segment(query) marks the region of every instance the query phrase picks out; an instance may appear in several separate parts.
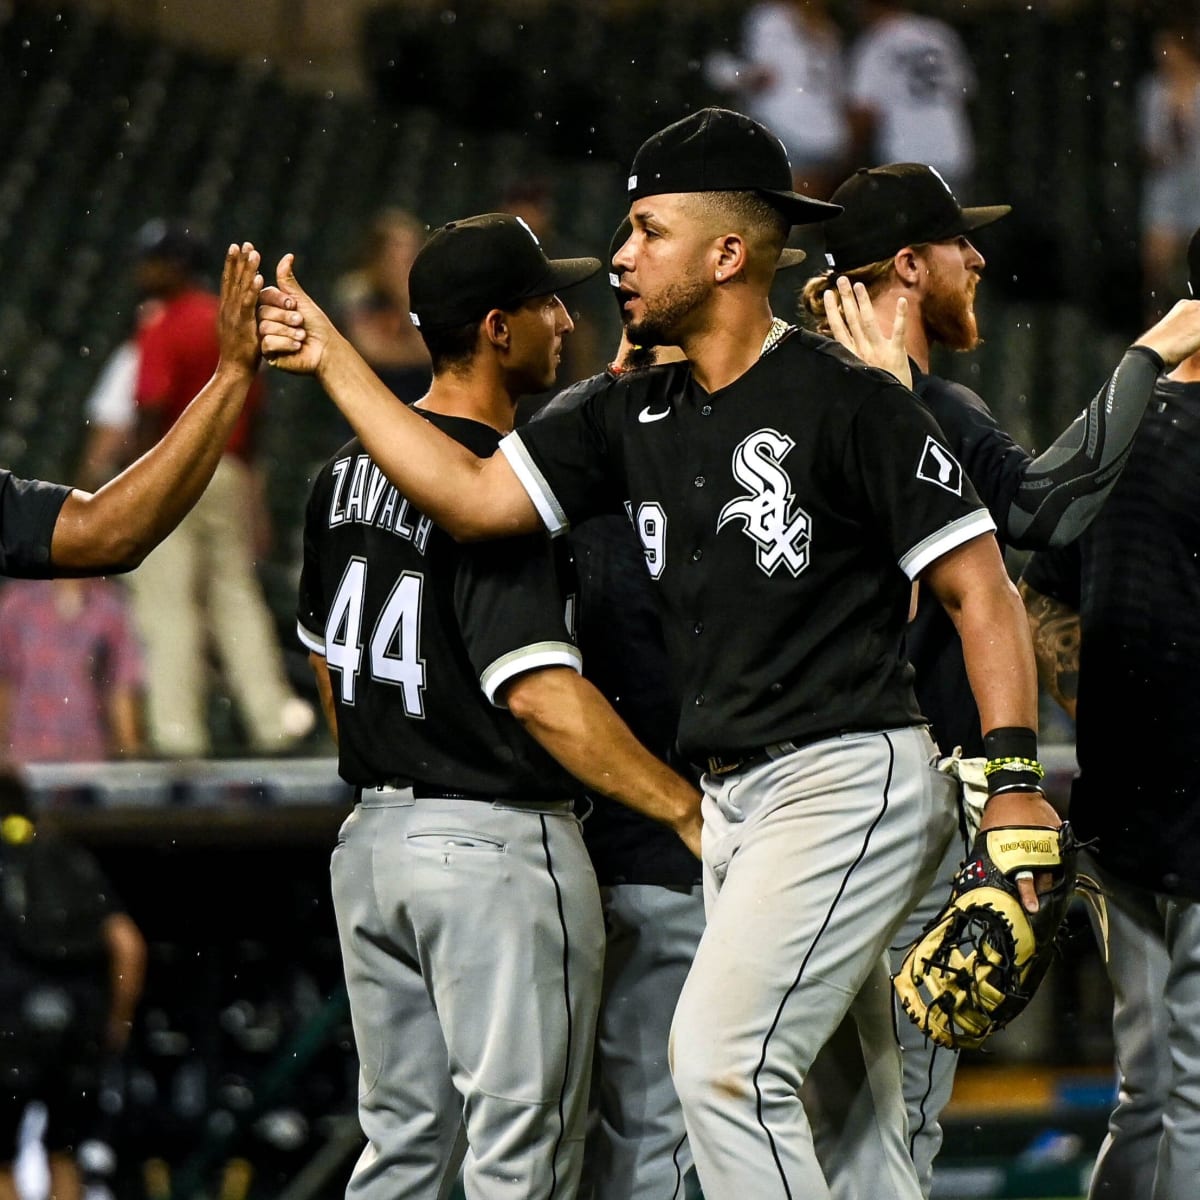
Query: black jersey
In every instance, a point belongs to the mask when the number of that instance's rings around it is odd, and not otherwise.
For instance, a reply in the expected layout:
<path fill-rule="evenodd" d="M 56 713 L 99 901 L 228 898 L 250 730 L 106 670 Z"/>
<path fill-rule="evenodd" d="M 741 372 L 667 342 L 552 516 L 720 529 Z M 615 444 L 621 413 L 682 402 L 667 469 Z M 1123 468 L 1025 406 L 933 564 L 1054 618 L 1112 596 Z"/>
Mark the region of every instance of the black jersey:
<path fill-rule="evenodd" d="M 1050 448 L 1036 459 L 1001 428 L 985 402 L 968 387 L 922 372 L 912 360 L 913 390 L 928 406 L 995 523 L 1001 548 L 1042 549 L 1076 538 L 1101 508 L 1124 460 L 1135 426 L 1130 417 L 1141 413 L 1163 364 L 1156 354 L 1141 347 L 1131 348 L 1093 402 Z M 940 747 L 948 754 L 958 745 L 968 757 L 984 754 L 978 711 L 965 668 L 960 638 L 944 608 L 927 589 L 920 589 L 917 614 L 908 631 L 908 655 L 916 670 L 915 692 Z M 1118 429 L 1105 417 L 1116 410 L 1125 418 Z"/>
<path fill-rule="evenodd" d="M 340 775 L 353 785 L 412 784 L 440 792 L 530 800 L 579 795 L 580 787 L 494 699 L 505 682 L 526 670 L 557 666 L 580 669 L 580 653 L 569 637 L 553 547 L 543 534 L 460 547 L 392 487 L 356 438 L 329 460 L 316 479 L 307 508 L 298 610 L 299 639 L 328 663 L 337 710 Z M 482 423 L 416 410 L 478 456 L 493 453 L 499 434 Z"/>
<path fill-rule="evenodd" d="M 841 732 L 921 724 L 903 643 L 912 579 L 946 551 L 995 528 L 927 409 L 889 374 L 866 367 L 832 340 L 794 329 L 735 382 L 710 395 L 696 383 L 686 362 L 624 375 L 574 411 L 524 426 L 500 445 L 552 533 L 602 511 L 619 512 L 627 499 L 662 601 L 665 636 L 681 693 L 680 748 L 693 762 L 790 739 L 807 741 Z"/>
<path fill-rule="evenodd" d="M 1082 839 L 1095 839 L 1098 858 L 1115 876 L 1150 889 L 1200 899 L 1200 708 L 1196 684 L 1200 652 L 1200 507 L 1196 500 L 1196 482 L 1200 475 L 1200 385 L 1161 379 L 1122 473 L 1103 509 L 1072 548 L 1031 556 L 1022 576 L 1030 586 L 1076 609 L 1082 618 L 1076 740 L 1079 773 L 1072 787 L 1069 815 Z"/>
<path fill-rule="evenodd" d="M 688 769 L 675 750 L 679 703 L 668 662 L 657 599 L 641 545 L 627 510 L 619 513 L 597 515 L 572 528 L 568 537 L 578 591 L 577 626 L 584 674 L 606 698 L 643 745 L 685 774 Z M 692 885 L 700 882 L 700 864 L 670 828 L 606 797 L 591 793 L 593 811 L 583 825 L 584 839 L 601 885 L 626 884 Z M 578 408 L 589 396 L 606 389 L 615 375 L 605 372 L 570 386 L 540 410 L 534 420 Z"/>
<path fill-rule="evenodd" d="M 0 469 L 0 575 L 27 578 L 48 578 L 55 574 L 51 562 L 51 544 L 56 521 L 71 488 L 63 485 L 36 480 L 19 479 L 7 470 Z"/>

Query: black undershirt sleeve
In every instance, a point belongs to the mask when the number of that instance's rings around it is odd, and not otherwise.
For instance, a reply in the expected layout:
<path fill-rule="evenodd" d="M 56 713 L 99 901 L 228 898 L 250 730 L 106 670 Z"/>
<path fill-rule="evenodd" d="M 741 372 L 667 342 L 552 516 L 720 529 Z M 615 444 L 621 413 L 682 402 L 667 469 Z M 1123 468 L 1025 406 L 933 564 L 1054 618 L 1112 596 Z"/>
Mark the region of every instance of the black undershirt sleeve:
<path fill-rule="evenodd" d="M 1117 479 L 1164 364 L 1158 354 L 1147 347 L 1133 346 L 1126 352 L 1115 372 L 1092 401 L 1046 451 L 1028 463 L 1004 523 L 1006 538 L 1013 546 L 1025 549 L 1059 547 L 1070 543 L 1087 527 L 1105 501 Z"/>

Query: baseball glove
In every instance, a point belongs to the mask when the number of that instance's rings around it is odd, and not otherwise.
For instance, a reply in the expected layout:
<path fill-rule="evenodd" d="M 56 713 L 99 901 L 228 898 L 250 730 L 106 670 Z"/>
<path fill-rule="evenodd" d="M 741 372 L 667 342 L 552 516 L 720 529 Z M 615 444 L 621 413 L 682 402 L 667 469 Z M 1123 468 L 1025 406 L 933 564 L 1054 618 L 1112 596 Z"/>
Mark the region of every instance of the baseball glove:
<path fill-rule="evenodd" d="M 1000 827 L 978 834 L 954 881 L 949 901 L 909 950 L 899 971 L 893 977 L 893 986 L 909 1018 L 935 1043 L 953 1049 L 975 1049 L 992 1033 L 1004 1027 L 1026 1007 L 1051 962 L 1056 936 L 1075 890 L 1078 844 L 1067 822 L 1058 829 L 1027 827 Z M 1039 896 L 1039 912 L 1030 915 L 1021 904 L 1016 878 L 1020 872 L 1053 872 L 1054 887 Z"/>

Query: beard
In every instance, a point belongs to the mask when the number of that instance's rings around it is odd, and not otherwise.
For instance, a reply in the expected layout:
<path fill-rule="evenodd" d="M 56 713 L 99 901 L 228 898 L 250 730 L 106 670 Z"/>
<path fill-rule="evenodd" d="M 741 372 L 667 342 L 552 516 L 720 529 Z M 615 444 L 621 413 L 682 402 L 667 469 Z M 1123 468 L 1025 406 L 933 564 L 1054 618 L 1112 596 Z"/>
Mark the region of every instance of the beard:
<path fill-rule="evenodd" d="M 975 276 L 960 288 L 952 288 L 946 282 L 943 274 L 930 266 L 930 279 L 933 285 L 923 302 L 921 312 L 930 340 L 957 352 L 974 350 L 981 342 L 974 310 Z"/>
<path fill-rule="evenodd" d="M 623 370 L 627 371 L 644 370 L 657 364 L 657 349 L 654 345 L 647 346 L 638 344 L 632 346 L 622 361 L 621 365 Z"/>
<path fill-rule="evenodd" d="M 653 302 L 643 296 L 644 313 L 640 319 L 627 319 L 625 326 L 628 340 L 640 346 L 677 345 L 681 326 L 685 319 L 707 300 L 711 289 L 706 281 L 699 279 L 685 279 L 669 284 Z"/>

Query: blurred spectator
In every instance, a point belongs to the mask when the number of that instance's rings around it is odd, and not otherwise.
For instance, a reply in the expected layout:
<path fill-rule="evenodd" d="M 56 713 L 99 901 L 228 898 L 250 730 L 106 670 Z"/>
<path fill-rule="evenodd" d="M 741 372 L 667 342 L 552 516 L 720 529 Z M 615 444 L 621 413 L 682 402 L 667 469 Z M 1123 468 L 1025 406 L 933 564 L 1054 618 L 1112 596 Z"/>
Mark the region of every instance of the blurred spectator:
<path fill-rule="evenodd" d="M 533 233 L 548 258 L 569 257 L 568 248 L 563 245 L 558 227 L 553 180 L 532 175 L 510 184 L 502 196 L 497 210 L 519 217 Z M 601 351 L 597 315 L 587 288 L 572 290 L 565 302 L 575 327 L 572 335 L 564 340 L 558 378 L 560 384 L 570 383 L 604 369 L 606 361 Z M 555 388 L 534 395 L 522 397 L 518 404 L 517 424 L 521 423 L 538 410 L 557 392 Z"/>
<path fill-rule="evenodd" d="M 855 165 L 870 166 L 899 161 L 922 162 L 936 168 L 955 195 L 968 193 L 974 162 L 974 137 L 967 104 L 976 91 L 975 69 L 957 32 L 942 19 L 910 12 L 906 5 L 879 0 L 863 0 L 863 26 L 851 46 L 849 98 Z"/>
<path fill-rule="evenodd" d="M 109 355 L 83 404 L 87 432 L 76 481 L 77 487 L 93 492 L 112 478 L 130 458 L 136 422 L 135 394 L 140 360 L 136 331 L 155 317 L 161 308 L 161 302 L 147 299 L 137 306 L 134 331 Z"/>
<path fill-rule="evenodd" d="M 825 199 L 849 169 L 850 129 L 845 107 L 843 32 L 830 15 L 827 0 L 755 0 L 745 13 L 741 34 L 740 54 L 713 52 L 705 59 L 705 74 L 711 86 L 734 95 L 731 104 L 767 125 L 783 142 L 789 155 L 796 190 Z"/>
<path fill-rule="evenodd" d="M 1140 141 L 1143 157 L 1143 192 L 1141 221 L 1143 284 L 1149 319 L 1154 320 L 1165 312 L 1182 290 L 1184 252 L 1193 230 L 1200 225 L 1200 45 L 1195 22 L 1178 20 L 1158 28 L 1153 34 L 1153 66 L 1141 82 L 1139 97 Z"/>
<path fill-rule="evenodd" d="M 405 403 L 411 403 L 425 394 L 432 379 L 428 350 L 410 318 L 408 294 L 408 273 L 415 255 L 425 240 L 426 228 L 416 216 L 402 208 L 388 207 L 377 213 L 369 226 L 358 265 L 339 279 L 335 293 L 335 302 L 346 336 L 391 391 Z"/>
<path fill-rule="evenodd" d="M 82 1189 L 77 1153 L 87 1137 L 106 1124 L 96 1100 L 105 1066 L 125 1052 L 144 982 L 147 945 L 137 925 L 121 906 L 97 862 L 88 851 L 39 829 L 33 819 L 26 783 L 12 768 L 0 769 L 0 1197 L 17 1196 L 15 1163 L 24 1175 L 25 1194 L 48 1193 L 52 1200 L 79 1200 Z"/>
<path fill-rule="evenodd" d="M 118 585 L 99 578 L 11 581 L 0 592 L 0 754 L 20 763 L 86 761 L 135 756 L 142 752 L 141 715 L 142 655 L 134 632 L 127 593 Z"/>
<path fill-rule="evenodd" d="M 207 707 L 207 649 L 213 648 L 241 720 L 250 752 L 267 755 L 287 750 L 315 728 L 313 706 L 295 694 L 287 679 L 277 629 L 255 570 L 255 553 L 265 549 L 268 534 L 261 480 L 254 468 L 254 424 L 262 409 L 262 379 L 255 383 L 208 489 L 177 529 L 128 578 L 146 658 L 146 714 L 151 750 L 166 757 L 203 757 L 212 750 Z M 154 219 L 138 231 L 136 278 L 142 293 L 163 303 L 160 311 L 139 330 L 136 450 L 150 445 L 167 430 L 215 369 L 218 358 L 216 323 L 217 296 L 198 281 L 203 246 L 183 225 Z"/>

